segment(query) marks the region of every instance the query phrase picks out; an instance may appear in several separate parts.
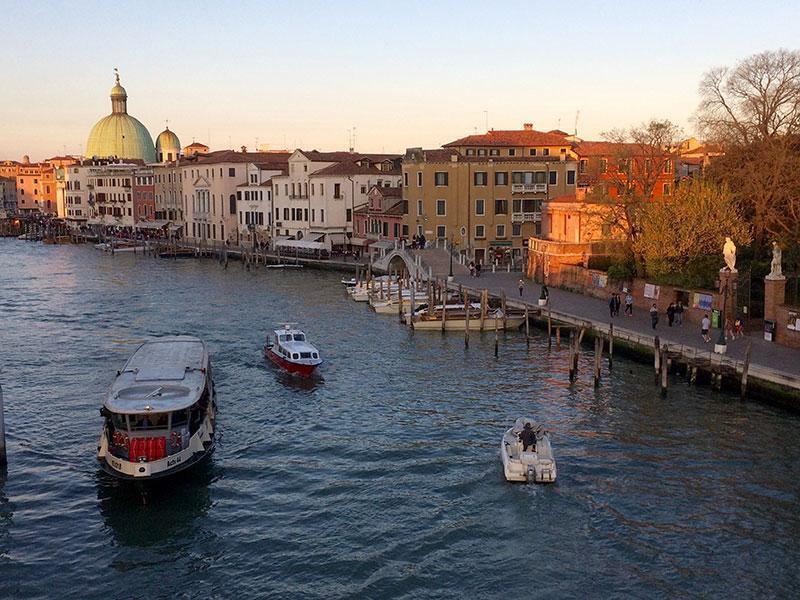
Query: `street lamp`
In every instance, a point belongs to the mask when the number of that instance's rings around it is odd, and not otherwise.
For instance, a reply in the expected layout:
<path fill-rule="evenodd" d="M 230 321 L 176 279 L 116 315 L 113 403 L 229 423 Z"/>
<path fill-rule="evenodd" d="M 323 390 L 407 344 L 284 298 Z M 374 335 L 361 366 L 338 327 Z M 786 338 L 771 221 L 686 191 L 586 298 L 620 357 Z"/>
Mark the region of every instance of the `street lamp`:
<path fill-rule="evenodd" d="M 448 281 L 453 281 L 454 277 L 453 272 L 453 235 L 451 234 L 450 238 L 450 242 L 449 255 L 450 253 L 449 266 Z"/>

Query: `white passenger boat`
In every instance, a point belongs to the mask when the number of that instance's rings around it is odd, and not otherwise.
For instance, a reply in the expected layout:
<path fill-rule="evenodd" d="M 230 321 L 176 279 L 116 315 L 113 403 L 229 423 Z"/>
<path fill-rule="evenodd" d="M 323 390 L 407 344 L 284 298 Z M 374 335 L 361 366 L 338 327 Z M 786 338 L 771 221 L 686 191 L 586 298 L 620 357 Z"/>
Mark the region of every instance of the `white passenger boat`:
<path fill-rule="evenodd" d="M 319 351 L 307 341 L 306 334 L 301 330 L 292 328 L 292 324 L 286 323 L 283 329 L 274 330 L 267 338 L 264 348 L 265 357 L 269 359 L 286 372 L 303 377 L 310 377 L 316 369 L 322 362 Z"/>
<path fill-rule="evenodd" d="M 97 457 L 105 471 L 115 477 L 127 480 L 150 480 L 164 477 L 186 469 L 210 455 L 215 445 L 216 403 L 209 356 L 206 344 L 200 339 L 189 336 L 175 336 L 154 339 L 139 346 L 116 377 L 100 411 L 105 420 L 98 446 Z"/>
<path fill-rule="evenodd" d="M 143 252 L 146 250 L 146 246 L 137 243 L 126 241 L 120 241 L 122 242 L 106 243 L 99 243 L 94 245 L 94 248 L 106 252 L 111 252 L 112 250 L 115 252 Z"/>
<path fill-rule="evenodd" d="M 444 326 L 444 331 L 463 331 L 467 328 L 471 331 L 492 330 L 496 328 L 500 330 L 516 330 L 526 321 L 524 315 L 514 314 L 506 314 L 505 319 L 501 309 L 488 309 L 481 319 L 481 305 L 476 303 L 470 304 L 468 324 L 463 303 L 456 304 L 448 303 L 443 310 L 442 305 L 437 305 L 431 310 L 427 307 L 423 307 L 415 312 L 411 317 L 414 330 L 434 330 L 441 331 Z"/>
<path fill-rule="evenodd" d="M 552 452 L 549 435 L 540 424 L 529 418 L 518 418 L 514 426 L 505 432 L 501 441 L 500 449 L 506 480 L 511 481 L 522 481 L 540 483 L 551 483 L 556 481 L 556 465 Z M 535 435 L 535 442 L 526 449 L 522 440 L 528 437 L 532 443 Z M 527 424 L 531 433 L 523 433 Z"/>
<path fill-rule="evenodd" d="M 397 296 L 397 290 L 394 291 L 394 296 L 387 299 L 381 299 L 377 297 L 370 298 L 370 306 L 377 314 L 397 314 L 399 302 Z M 411 308 L 411 293 L 405 290 L 402 292 L 403 312 L 410 312 Z M 414 299 L 415 307 L 423 303 L 427 302 L 427 294 L 424 292 L 416 292 Z"/>

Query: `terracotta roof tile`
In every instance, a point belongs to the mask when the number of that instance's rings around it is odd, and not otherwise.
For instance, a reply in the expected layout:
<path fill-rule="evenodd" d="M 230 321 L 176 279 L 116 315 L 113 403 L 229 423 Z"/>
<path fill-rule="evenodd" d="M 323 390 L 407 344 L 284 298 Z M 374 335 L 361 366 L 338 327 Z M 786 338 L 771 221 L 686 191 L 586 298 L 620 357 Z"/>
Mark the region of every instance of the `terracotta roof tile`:
<path fill-rule="evenodd" d="M 533 130 L 491 130 L 484 134 L 478 134 L 465 137 L 443 145 L 443 147 L 480 146 L 527 146 L 556 146 L 561 145 L 568 146 L 572 143 L 566 139 L 564 134 L 552 132 L 544 132 Z"/>

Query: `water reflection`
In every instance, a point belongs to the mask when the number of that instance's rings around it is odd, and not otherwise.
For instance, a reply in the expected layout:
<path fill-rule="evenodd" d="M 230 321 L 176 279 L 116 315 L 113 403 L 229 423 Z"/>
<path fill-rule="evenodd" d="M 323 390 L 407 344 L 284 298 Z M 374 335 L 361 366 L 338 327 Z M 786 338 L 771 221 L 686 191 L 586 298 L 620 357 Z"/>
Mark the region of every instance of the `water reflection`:
<path fill-rule="evenodd" d="M 13 505 L 5 494 L 4 489 L 7 478 L 7 470 L 5 466 L 0 465 L 0 564 L 8 556 L 10 548 L 10 530 L 13 523 Z"/>
<path fill-rule="evenodd" d="M 149 547 L 179 538 L 192 538 L 198 526 L 195 520 L 206 515 L 212 504 L 209 487 L 220 475 L 219 469 L 214 466 L 212 458 L 174 476 L 144 484 L 117 480 L 102 471 L 98 471 L 95 484 L 101 513 L 107 528 L 111 530 L 117 542 L 122 546 Z"/>

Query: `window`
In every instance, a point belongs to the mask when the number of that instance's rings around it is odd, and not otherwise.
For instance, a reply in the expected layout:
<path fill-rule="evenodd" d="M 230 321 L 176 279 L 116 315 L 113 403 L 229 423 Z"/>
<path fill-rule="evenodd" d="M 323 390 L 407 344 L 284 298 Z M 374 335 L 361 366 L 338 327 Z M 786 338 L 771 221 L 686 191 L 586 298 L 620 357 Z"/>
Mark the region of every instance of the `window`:
<path fill-rule="evenodd" d="M 445 216 L 446 214 L 446 200 L 440 199 L 436 201 L 436 211 L 437 216 Z"/>
<path fill-rule="evenodd" d="M 342 197 L 341 194 L 341 184 L 335 182 L 334 187 L 334 199 L 339 199 Z"/>
<path fill-rule="evenodd" d="M 522 224 L 520 223 L 512 223 L 512 236 L 515 237 L 520 237 L 522 232 Z"/>
<path fill-rule="evenodd" d="M 508 151 L 508 156 L 515 156 L 516 154 L 516 149 L 512 148 L 509 148 Z"/>
<path fill-rule="evenodd" d="M 324 184 L 322 183 L 319 184 L 320 188 L 320 195 L 323 196 L 324 196 Z"/>
<path fill-rule="evenodd" d="M 671 185 L 668 183 L 664 183 L 663 186 L 663 195 L 666 196 L 670 196 L 671 194 Z"/>
<path fill-rule="evenodd" d="M 668 174 L 672 172 L 672 160 L 667 160 L 664 164 L 663 173 Z"/>
<path fill-rule="evenodd" d="M 579 162 L 579 172 L 583 174 L 584 172 L 585 174 L 587 170 L 587 166 L 588 162 L 587 159 L 581 159 Z"/>
<path fill-rule="evenodd" d="M 360 189 L 360 193 L 365 195 L 367 190 L 365 185 L 361 185 Z"/>
<path fill-rule="evenodd" d="M 487 154 L 487 150 L 485 149 L 478 149 L 477 151 L 477 155 L 480 156 L 486 156 Z"/>
<path fill-rule="evenodd" d="M 403 175 L 403 182 L 404 187 L 408 187 L 409 183 L 408 172 L 404 172 Z M 312 186 L 312 191 L 313 189 L 313 184 Z"/>
<path fill-rule="evenodd" d="M 558 174 L 557 171 L 549 171 L 549 185 L 557 185 L 557 178 Z"/>
<path fill-rule="evenodd" d="M 473 178 L 475 186 L 487 186 L 487 172 L 475 172 Z"/>
<path fill-rule="evenodd" d="M 438 225 L 440 226 L 437 226 L 437 237 L 441 239 L 447 238 L 446 237 L 446 226 L 442 225 Z"/>
<path fill-rule="evenodd" d="M 549 148 L 543 148 L 542 152 L 542 156 L 548 156 L 550 155 L 550 151 Z"/>
<path fill-rule="evenodd" d="M 537 156 L 537 149 L 535 148 L 531 148 L 529 152 L 530 156 Z"/>
<path fill-rule="evenodd" d="M 474 156 L 475 154 L 475 150 L 471 148 L 467 148 L 469 149 L 466 149 L 466 155 L 469 156 Z"/>
<path fill-rule="evenodd" d="M 419 171 L 416 178 L 417 182 L 417 187 L 422 187 L 423 185 L 423 172 Z"/>
<path fill-rule="evenodd" d="M 605 158 L 601 158 L 600 161 L 600 172 L 602 173 L 606 173 L 607 171 L 607 159 Z"/>
<path fill-rule="evenodd" d="M 495 199 L 495 215 L 504 214 L 508 214 L 508 201 L 503 199 Z"/>
<path fill-rule="evenodd" d="M 478 239 L 484 239 L 485 237 L 485 226 L 483 225 L 476 225 L 475 228 L 475 238 Z"/>
<path fill-rule="evenodd" d="M 503 224 L 499 224 L 497 225 L 496 226 L 496 237 L 499 238 L 505 238 L 506 234 L 505 229 L 505 225 Z"/>
<path fill-rule="evenodd" d="M 435 172 L 435 186 L 448 186 L 449 182 L 449 174 L 446 172 Z"/>
<path fill-rule="evenodd" d="M 284 209 L 284 220 L 286 221 L 290 220 L 289 213 L 289 209 L 290 208 L 286 207 Z"/>
<path fill-rule="evenodd" d="M 512 211 L 513 213 L 517 213 L 522 212 L 522 199 L 513 199 L 512 202 Z"/>
<path fill-rule="evenodd" d="M 229 175 L 229 177 L 235 177 L 236 175 L 236 171 L 235 167 L 232 167 L 228 169 Z"/>
<path fill-rule="evenodd" d="M 475 210 L 475 214 L 479 216 L 484 215 L 485 213 L 485 201 L 482 199 L 476 199 Z"/>
<path fill-rule="evenodd" d="M 495 185 L 508 185 L 508 172 L 495 172 Z"/>
<path fill-rule="evenodd" d="M 424 214 L 423 209 L 423 199 L 422 201 L 421 199 L 417 201 L 417 215 L 420 216 Z"/>
<path fill-rule="evenodd" d="M 351 222 L 352 220 L 352 210 L 348 208 L 347 210 L 346 208 L 346 220 L 347 222 Z"/>
<path fill-rule="evenodd" d="M 576 175 L 576 171 L 573 169 L 569 170 L 567 170 L 567 185 L 574 185 L 575 183 Z"/>

